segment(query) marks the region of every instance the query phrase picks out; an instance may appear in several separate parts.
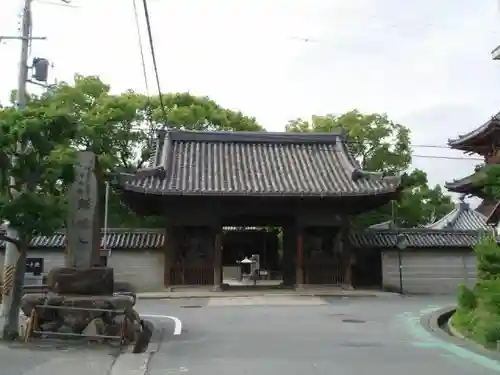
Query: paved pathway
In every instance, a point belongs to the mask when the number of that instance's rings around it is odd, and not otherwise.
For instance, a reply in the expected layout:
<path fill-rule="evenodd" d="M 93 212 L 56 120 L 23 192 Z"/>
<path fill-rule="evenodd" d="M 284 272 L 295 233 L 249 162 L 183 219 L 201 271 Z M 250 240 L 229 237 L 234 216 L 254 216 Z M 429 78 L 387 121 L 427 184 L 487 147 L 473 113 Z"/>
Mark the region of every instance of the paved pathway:
<path fill-rule="evenodd" d="M 420 324 L 420 315 L 451 303 L 454 299 L 430 298 L 335 298 L 255 297 L 251 298 L 234 298 L 223 301 L 219 298 L 170 301 L 144 301 L 138 305 L 140 309 L 151 313 L 172 315 L 182 319 L 183 331 L 180 336 L 167 336 L 149 364 L 149 375 L 179 374 L 183 373 L 208 375 L 245 374 L 277 375 L 312 374 L 357 375 L 365 373 L 382 375 L 403 373 L 407 375 L 437 374 L 442 375 L 478 375 L 495 374 L 500 371 L 500 364 L 482 357 L 471 354 L 439 340 L 425 331 Z"/>
<path fill-rule="evenodd" d="M 48 345 L 39 347 L 33 346 L 16 345 L 12 347 L 0 343 L 0 375 L 51 375 L 60 374 L 83 375 L 104 375 L 108 374 L 116 358 L 103 350 L 90 349 L 86 348 L 72 349 L 56 348 L 52 345 Z"/>
<path fill-rule="evenodd" d="M 48 342 L 34 342 L 26 344 L 22 343 L 12 343 L 8 344 L 0 341 L 0 375 L 51 375 L 60 374 L 83 375 L 107 375 L 111 372 L 112 367 L 116 360 L 118 352 L 116 349 L 105 346 L 96 347 L 83 344 L 74 345 L 56 344 Z M 3 328 L 4 319 L 0 316 L 0 328 Z"/>

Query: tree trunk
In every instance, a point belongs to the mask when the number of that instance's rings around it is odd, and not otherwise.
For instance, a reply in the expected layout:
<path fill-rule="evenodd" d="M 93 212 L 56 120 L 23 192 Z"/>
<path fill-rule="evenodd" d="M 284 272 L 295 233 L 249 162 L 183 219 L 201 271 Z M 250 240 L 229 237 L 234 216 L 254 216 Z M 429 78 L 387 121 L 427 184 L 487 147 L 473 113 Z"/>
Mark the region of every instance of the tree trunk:
<path fill-rule="evenodd" d="M 14 341 L 19 336 L 19 319 L 22 295 L 23 293 L 24 280 L 26 265 L 26 257 L 29 241 L 22 241 L 21 244 L 20 254 L 17 260 L 14 275 L 14 281 L 12 291 L 12 302 L 9 310 L 7 313 L 3 330 L 3 339 L 7 341 Z"/>

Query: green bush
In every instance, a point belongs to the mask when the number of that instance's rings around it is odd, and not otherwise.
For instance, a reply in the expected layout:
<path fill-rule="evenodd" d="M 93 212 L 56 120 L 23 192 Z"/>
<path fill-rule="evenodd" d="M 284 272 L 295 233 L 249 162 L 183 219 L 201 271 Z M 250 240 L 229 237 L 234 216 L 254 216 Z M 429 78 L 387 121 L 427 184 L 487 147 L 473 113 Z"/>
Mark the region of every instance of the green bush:
<path fill-rule="evenodd" d="M 463 334 L 486 346 L 491 347 L 497 344 L 500 340 L 500 248 L 497 244 L 496 239 L 489 235 L 483 238 L 474 248 L 477 258 L 477 281 L 474 290 L 469 289 L 464 285 L 460 285 L 458 296 L 458 308 L 452 318 L 452 323 L 455 328 Z"/>
<path fill-rule="evenodd" d="M 474 312 L 476 311 L 462 308 L 458 308 L 452 317 L 452 326 L 465 336 L 469 336 L 473 334 L 476 325 L 478 320 Z"/>
<path fill-rule="evenodd" d="M 500 316 L 500 279 L 491 279 L 489 280 L 478 280 L 475 288 L 476 292 L 476 298 L 477 302 L 481 304 L 481 309 L 492 315 Z"/>
<path fill-rule="evenodd" d="M 487 346 L 493 345 L 500 341 L 500 323 L 499 316 L 493 315 L 488 315 L 484 314 L 481 318 L 477 320 L 477 323 L 474 328 L 474 336 L 477 341 Z"/>
<path fill-rule="evenodd" d="M 472 310 L 476 308 L 477 306 L 477 300 L 476 296 L 473 291 L 466 286 L 466 285 L 463 284 L 459 286 L 458 301 L 458 306 L 463 309 Z"/>
<path fill-rule="evenodd" d="M 474 246 L 474 250 L 477 256 L 477 278 L 480 280 L 490 280 L 500 278 L 500 249 L 497 244 L 496 239 L 491 236 L 485 236 L 482 240 Z"/>

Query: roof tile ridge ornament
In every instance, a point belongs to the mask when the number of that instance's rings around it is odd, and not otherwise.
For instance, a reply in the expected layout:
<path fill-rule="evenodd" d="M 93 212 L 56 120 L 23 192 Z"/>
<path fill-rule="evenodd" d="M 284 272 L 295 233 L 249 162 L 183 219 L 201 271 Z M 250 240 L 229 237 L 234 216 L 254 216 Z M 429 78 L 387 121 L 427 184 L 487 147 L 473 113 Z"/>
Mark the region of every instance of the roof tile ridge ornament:
<path fill-rule="evenodd" d="M 459 201 L 457 204 L 457 206 L 458 210 L 462 212 L 471 210 L 469 204 L 465 201 L 466 195 L 467 194 L 461 194 L 458 199 Z"/>
<path fill-rule="evenodd" d="M 159 129 L 155 131 L 158 139 L 164 140 L 165 139 L 168 132 L 170 132 L 169 130 L 163 129 Z"/>
<path fill-rule="evenodd" d="M 166 170 L 162 165 L 157 167 L 139 169 L 135 173 L 123 172 L 117 172 L 113 174 L 111 181 L 111 185 L 116 186 L 121 186 L 126 183 L 136 180 L 143 179 L 149 177 L 154 177 L 158 178 L 162 180 L 166 178 Z"/>
<path fill-rule="evenodd" d="M 340 129 L 339 137 L 342 142 L 347 143 L 348 143 L 349 137 L 349 133 L 347 129 L 343 126 L 341 126 Z"/>
<path fill-rule="evenodd" d="M 367 171 L 360 168 L 355 168 L 352 172 L 351 177 L 354 182 L 358 181 L 362 179 L 373 181 L 384 181 L 389 183 L 393 185 L 404 185 L 407 176 L 406 172 L 400 175 L 393 175 L 388 173 L 384 171 L 378 172 Z"/>

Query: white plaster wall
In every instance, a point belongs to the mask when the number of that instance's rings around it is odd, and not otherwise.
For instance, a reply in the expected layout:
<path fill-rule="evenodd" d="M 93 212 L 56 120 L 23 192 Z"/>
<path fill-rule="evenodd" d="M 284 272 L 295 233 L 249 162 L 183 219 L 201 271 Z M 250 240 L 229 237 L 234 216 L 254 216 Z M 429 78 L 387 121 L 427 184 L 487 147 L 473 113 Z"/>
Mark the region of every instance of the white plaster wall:
<path fill-rule="evenodd" d="M 131 283 L 138 292 L 149 291 L 160 291 L 164 290 L 164 255 L 162 251 L 132 250 L 116 250 L 111 253 L 111 256 L 108 261 L 108 265 L 114 268 L 115 277 L 115 281 L 123 281 Z M 28 257 L 40 257 L 44 258 L 44 271 L 46 272 L 56 266 L 60 266 L 64 264 L 64 256 L 62 248 L 54 250 L 36 250 L 28 252 Z M 0 265 L 3 265 L 4 259 L 3 251 L 0 255 Z M 0 267 L 0 278 L 3 271 L 3 267 Z"/>
<path fill-rule="evenodd" d="M 468 252 L 461 250 L 446 249 L 440 250 L 426 250 L 406 250 L 401 252 L 401 256 L 403 287 L 404 292 L 408 293 L 423 294 L 439 294 L 456 295 L 459 284 L 464 283 L 470 287 L 475 286 L 476 276 L 476 259 L 475 255 L 472 251 Z M 397 251 L 393 250 L 387 250 L 382 252 L 382 265 L 383 287 L 391 290 L 399 291 L 399 275 Z"/>

